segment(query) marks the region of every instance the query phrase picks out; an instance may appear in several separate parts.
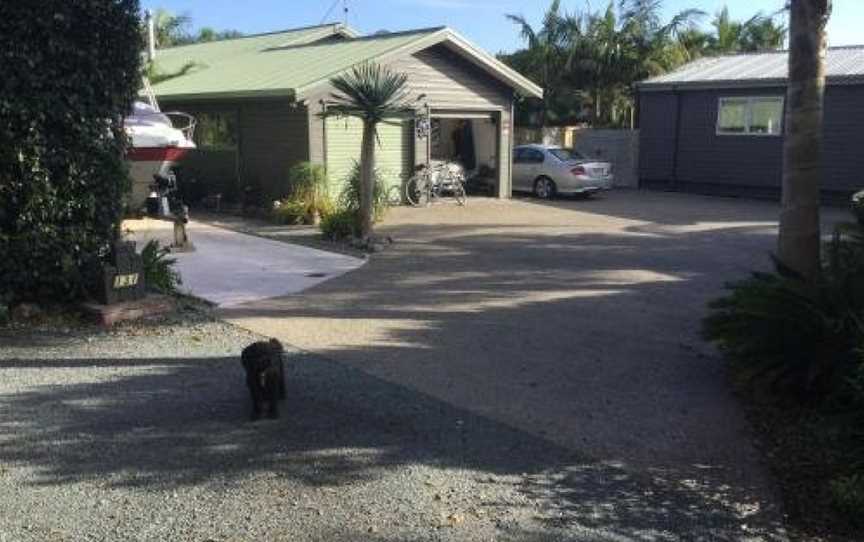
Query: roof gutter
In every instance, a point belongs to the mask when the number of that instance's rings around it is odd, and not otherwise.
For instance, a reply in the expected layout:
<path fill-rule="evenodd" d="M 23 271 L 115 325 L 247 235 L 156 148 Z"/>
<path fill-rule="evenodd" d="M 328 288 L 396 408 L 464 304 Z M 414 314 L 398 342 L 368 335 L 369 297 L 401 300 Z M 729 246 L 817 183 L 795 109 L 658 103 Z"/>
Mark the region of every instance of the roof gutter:
<path fill-rule="evenodd" d="M 160 94 L 157 90 L 156 95 L 160 101 L 179 101 L 188 100 L 205 101 L 241 98 L 283 98 L 287 97 L 293 100 L 295 99 L 295 93 L 293 89 L 275 89 L 273 90 L 226 91 L 222 92 L 188 93 L 178 94 Z"/>
<path fill-rule="evenodd" d="M 671 82 L 653 82 L 645 81 L 636 83 L 637 90 L 643 92 L 656 92 L 680 90 L 750 89 L 754 88 L 785 87 L 788 83 L 788 79 L 784 78 L 768 79 L 729 80 L 707 81 Z M 864 84 L 864 75 L 834 76 L 826 77 L 826 85 L 859 85 Z"/>

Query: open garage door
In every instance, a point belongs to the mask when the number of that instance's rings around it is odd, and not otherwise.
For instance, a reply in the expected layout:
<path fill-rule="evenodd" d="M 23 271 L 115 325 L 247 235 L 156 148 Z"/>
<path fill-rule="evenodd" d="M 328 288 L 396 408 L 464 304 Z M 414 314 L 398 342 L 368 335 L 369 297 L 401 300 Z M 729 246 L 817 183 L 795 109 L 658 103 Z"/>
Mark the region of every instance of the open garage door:
<path fill-rule="evenodd" d="M 466 187 L 471 195 L 505 196 L 510 194 L 501 194 L 500 184 L 502 161 L 500 157 L 500 137 L 499 116 L 494 112 L 447 110 L 432 110 L 428 155 L 431 163 L 451 162 L 459 164 L 463 169 L 467 183 Z"/>
<path fill-rule="evenodd" d="M 388 186 L 401 186 L 404 179 L 409 177 L 414 164 L 413 134 L 413 121 L 410 117 L 389 118 L 378 125 L 378 138 L 375 156 L 376 167 Z M 363 128 L 361 119 L 329 117 L 326 121 L 325 127 L 326 151 L 326 165 L 333 195 L 339 194 L 354 166 L 360 160 L 362 133 Z"/>

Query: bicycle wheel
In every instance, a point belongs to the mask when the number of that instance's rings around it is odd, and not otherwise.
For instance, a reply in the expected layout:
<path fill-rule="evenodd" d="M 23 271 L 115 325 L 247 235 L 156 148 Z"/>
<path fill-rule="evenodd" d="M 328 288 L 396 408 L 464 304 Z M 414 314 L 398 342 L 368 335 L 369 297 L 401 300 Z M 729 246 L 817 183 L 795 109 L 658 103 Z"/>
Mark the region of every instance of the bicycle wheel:
<path fill-rule="evenodd" d="M 427 178 L 414 176 L 405 184 L 405 195 L 407 202 L 413 206 L 424 206 L 428 204 L 429 198 L 429 190 Z"/>

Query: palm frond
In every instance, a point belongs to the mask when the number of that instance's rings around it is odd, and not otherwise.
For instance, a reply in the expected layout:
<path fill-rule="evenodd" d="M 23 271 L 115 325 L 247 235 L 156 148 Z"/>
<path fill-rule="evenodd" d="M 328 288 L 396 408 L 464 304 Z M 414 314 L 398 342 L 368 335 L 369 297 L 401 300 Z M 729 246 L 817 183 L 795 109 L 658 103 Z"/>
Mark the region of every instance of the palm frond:
<path fill-rule="evenodd" d="M 332 78 L 330 82 L 336 91 L 330 94 L 331 102 L 323 116 L 354 116 L 373 123 L 381 122 L 384 118 L 408 109 L 411 105 L 408 99 L 407 76 L 375 63 L 364 63 L 353 68 L 348 73 Z"/>

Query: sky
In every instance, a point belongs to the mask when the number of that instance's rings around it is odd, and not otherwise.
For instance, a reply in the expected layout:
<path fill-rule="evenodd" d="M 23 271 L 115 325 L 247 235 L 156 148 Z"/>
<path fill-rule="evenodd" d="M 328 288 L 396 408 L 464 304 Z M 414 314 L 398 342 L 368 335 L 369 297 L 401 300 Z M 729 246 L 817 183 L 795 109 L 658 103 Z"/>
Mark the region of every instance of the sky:
<path fill-rule="evenodd" d="M 538 23 L 551 0 L 251 0 L 239 1 L 213 0 L 142 0 L 142 7 L 152 9 L 163 8 L 175 13 L 191 15 L 194 28 L 209 26 L 218 30 L 235 29 L 247 34 L 258 33 L 344 20 L 342 3 L 348 3 L 348 24 L 364 34 L 384 30 L 394 31 L 434 26 L 448 25 L 491 53 L 511 51 L 521 46 L 517 27 L 504 18 L 507 13 L 523 15 L 533 24 Z M 664 7 L 667 19 L 683 9 L 694 7 L 709 13 L 702 24 L 707 25 L 714 14 L 727 4 L 733 19 L 747 19 L 758 11 L 774 12 L 784 4 L 784 0 L 665 0 Z M 833 0 L 834 8 L 828 27 L 829 45 L 864 44 L 864 0 Z M 596 10 L 608 6 L 608 0 L 563 0 L 562 5 L 568 11 L 584 10 L 587 5 Z M 335 6 L 328 17 L 324 18 L 331 6 Z"/>

